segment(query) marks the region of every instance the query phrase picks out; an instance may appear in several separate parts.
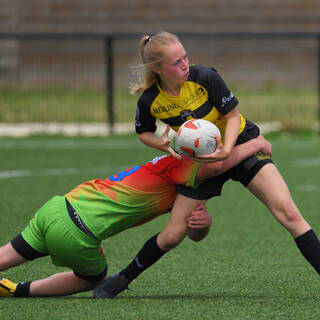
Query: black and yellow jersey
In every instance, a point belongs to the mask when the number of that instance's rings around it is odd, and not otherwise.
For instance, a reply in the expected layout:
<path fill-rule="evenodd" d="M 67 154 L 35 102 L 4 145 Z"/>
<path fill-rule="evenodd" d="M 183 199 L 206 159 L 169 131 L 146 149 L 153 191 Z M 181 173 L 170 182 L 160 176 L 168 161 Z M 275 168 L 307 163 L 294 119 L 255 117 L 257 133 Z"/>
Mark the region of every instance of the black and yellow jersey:
<path fill-rule="evenodd" d="M 178 131 L 179 127 L 186 121 L 192 118 L 199 118 L 207 120 L 214 123 L 219 129 L 223 138 L 226 124 L 225 115 L 238 105 L 238 101 L 227 87 L 223 80 L 215 69 L 201 65 L 194 65 L 189 67 L 189 76 L 181 88 L 179 96 L 172 96 L 163 91 L 158 83 L 143 92 L 138 101 L 135 125 L 137 134 L 156 131 L 156 118 L 169 125 L 173 130 Z M 246 125 L 246 121 L 241 114 L 241 119 L 240 134 Z"/>

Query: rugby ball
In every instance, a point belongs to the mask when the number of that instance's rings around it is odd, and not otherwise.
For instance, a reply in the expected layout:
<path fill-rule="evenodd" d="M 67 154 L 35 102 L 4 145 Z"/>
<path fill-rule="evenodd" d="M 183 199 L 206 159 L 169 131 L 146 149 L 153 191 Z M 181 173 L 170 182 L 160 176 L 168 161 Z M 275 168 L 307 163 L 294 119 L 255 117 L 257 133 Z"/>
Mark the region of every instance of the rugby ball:
<path fill-rule="evenodd" d="M 217 126 L 210 122 L 206 120 L 200 119 L 193 119 L 183 123 L 179 129 L 177 135 L 175 139 L 175 149 L 177 153 L 182 154 L 193 157 L 200 155 L 204 155 L 212 153 L 216 150 L 217 144 L 216 140 L 214 136 L 221 137 L 221 134 Z"/>

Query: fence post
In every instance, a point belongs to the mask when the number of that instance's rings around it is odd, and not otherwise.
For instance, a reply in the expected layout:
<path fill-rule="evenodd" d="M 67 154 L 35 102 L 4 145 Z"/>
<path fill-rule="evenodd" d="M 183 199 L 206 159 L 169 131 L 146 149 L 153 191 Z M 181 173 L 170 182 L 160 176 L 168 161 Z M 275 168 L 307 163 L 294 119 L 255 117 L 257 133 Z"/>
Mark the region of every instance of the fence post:
<path fill-rule="evenodd" d="M 318 34 L 316 39 L 317 39 L 317 75 L 317 85 L 318 93 L 317 91 L 318 105 L 318 132 L 320 135 L 320 34 Z"/>
<path fill-rule="evenodd" d="M 106 77 L 105 81 L 106 97 L 106 108 L 109 120 L 109 134 L 113 136 L 114 130 L 114 103 L 113 95 L 114 97 L 113 84 L 113 43 L 114 39 L 112 36 L 108 36 L 105 40 L 105 67 Z"/>

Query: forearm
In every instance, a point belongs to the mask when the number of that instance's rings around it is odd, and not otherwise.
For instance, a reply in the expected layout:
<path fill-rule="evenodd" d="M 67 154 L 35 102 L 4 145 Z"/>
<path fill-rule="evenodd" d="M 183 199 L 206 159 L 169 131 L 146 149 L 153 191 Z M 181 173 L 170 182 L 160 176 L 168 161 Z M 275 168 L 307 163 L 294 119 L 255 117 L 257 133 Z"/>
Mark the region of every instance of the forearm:
<path fill-rule="evenodd" d="M 158 137 L 152 132 L 146 132 L 139 134 L 139 140 L 145 145 L 151 148 L 166 152 L 167 151 L 165 146 L 163 145 L 162 140 Z"/>
<path fill-rule="evenodd" d="M 167 125 L 165 130 L 160 137 L 158 137 L 152 132 L 146 132 L 139 135 L 139 140 L 144 144 L 152 148 L 168 153 L 174 157 L 181 160 L 181 156 L 175 153 L 175 152 L 171 147 L 170 145 L 171 141 L 168 137 L 169 131 L 170 131 L 170 127 L 171 126 Z"/>
<path fill-rule="evenodd" d="M 240 129 L 240 126 L 241 122 L 239 113 L 237 109 L 233 109 L 230 113 L 231 114 L 226 116 L 227 120 L 227 122 L 224 135 L 224 140 L 223 144 L 225 152 L 229 155 L 230 155 L 232 151 L 238 137 Z"/>
<path fill-rule="evenodd" d="M 234 147 L 230 155 L 226 160 L 212 163 L 202 164 L 198 171 L 197 176 L 197 180 L 200 181 L 219 175 L 225 172 L 238 164 L 261 149 L 261 139 L 255 138 L 243 144 Z"/>
<path fill-rule="evenodd" d="M 230 169 L 250 156 L 254 154 L 260 150 L 261 146 L 257 139 L 253 139 L 243 144 L 238 145 L 234 147 L 228 159 L 222 161 L 221 167 L 219 169 L 219 174 L 221 174 Z"/>
<path fill-rule="evenodd" d="M 160 150 L 160 139 L 152 132 L 144 132 L 146 133 L 139 134 L 138 137 L 141 142 L 147 146 L 153 148 Z"/>

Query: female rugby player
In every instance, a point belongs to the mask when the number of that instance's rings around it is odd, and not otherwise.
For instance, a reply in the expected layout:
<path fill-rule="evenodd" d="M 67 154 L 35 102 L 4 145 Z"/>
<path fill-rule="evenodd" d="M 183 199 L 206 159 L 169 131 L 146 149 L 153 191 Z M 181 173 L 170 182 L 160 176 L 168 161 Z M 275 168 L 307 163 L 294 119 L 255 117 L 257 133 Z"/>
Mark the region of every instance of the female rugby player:
<path fill-rule="evenodd" d="M 212 154 L 200 157 L 204 161 L 215 161 L 227 159 L 230 155 L 235 145 L 239 145 L 259 135 L 259 128 L 254 124 L 246 119 L 237 109 L 238 101 L 215 69 L 201 65 L 190 65 L 187 53 L 176 35 L 166 32 L 161 32 L 152 36 L 147 35 L 142 37 L 140 41 L 140 53 L 142 73 L 138 83 L 132 87 L 132 93 L 141 93 L 138 101 L 135 121 L 136 131 L 141 142 L 148 146 L 168 153 L 175 157 L 179 157 L 171 147 L 168 137 L 159 137 L 155 135 L 157 119 L 170 126 L 173 130 L 177 131 L 183 122 L 192 118 L 201 118 L 212 122 L 218 126 L 222 135 L 223 147 Z M 225 182 L 230 179 L 240 182 L 254 195 L 265 204 L 277 221 L 290 232 L 302 254 L 318 273 L 320 273 L 320 243 L 315 233 L 296 207 L 285 182 L 269 155 L 260 153 L 250 156 L 242 162 L 222 175 L 207 180 L 195 189 L 184 186 L 179 187 L 178 194 L 174 207 L 180 207 L 180 211 L 187 210 L 200 201 L 204 201 L 219 195 Z M 124 288 L 146 268 L 139 268 L 134 259 L 127 267 L 110 279 L 105 281 L 105 292 L 101 294 L 112 298 Z M 158 256 L 154 255 L 154 263 L 162 256 L 163 252 L 170 249 L 179 243 L 179 232 L 173 228 L 164 233 L 162 232 L 148 240 L 147 245 L 151 240 L 153 252 L 159 252 Z M 150 255 L 150 249 L 143 249 L 137 254 L 142 260 L 144 255 Z M 126 279 L 121 281 L 122 285 L 118 285 L 118 279 Z"/>

